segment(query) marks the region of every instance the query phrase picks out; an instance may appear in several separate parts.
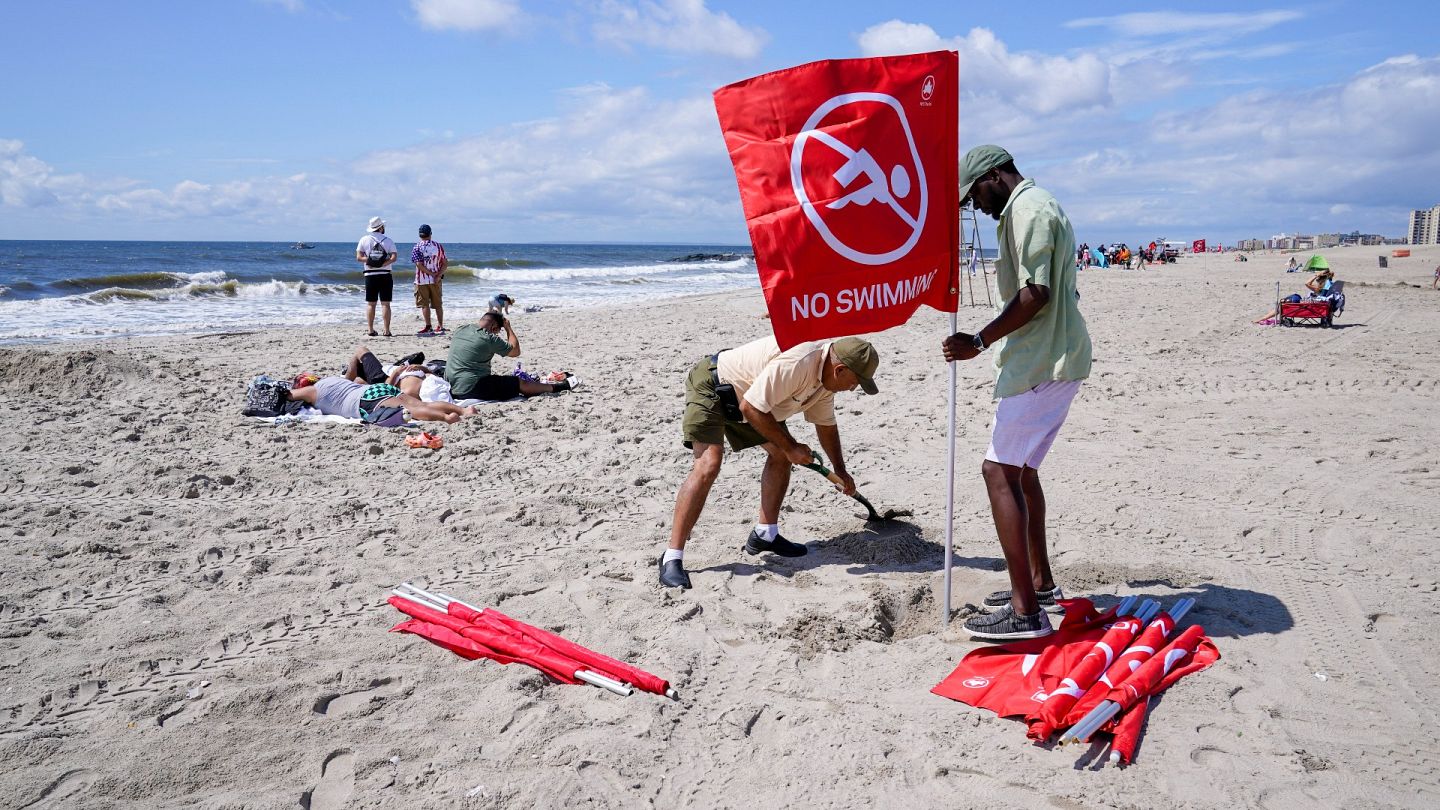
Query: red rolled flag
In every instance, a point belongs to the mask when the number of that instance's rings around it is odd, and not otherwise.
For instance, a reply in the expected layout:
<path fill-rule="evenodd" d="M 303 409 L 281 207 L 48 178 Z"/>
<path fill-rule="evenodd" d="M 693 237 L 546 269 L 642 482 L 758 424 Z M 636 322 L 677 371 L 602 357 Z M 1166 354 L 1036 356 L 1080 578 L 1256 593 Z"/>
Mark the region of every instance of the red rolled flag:
<path fill-rule="evenodd" d="M 1026 717 L 1028 738 L 1039 741 L 1046 740 L 1061 726 L 1069 711 L 1098 680 L 1141 631 L 1141 621 L 1133 617 L 1124 617 L 1110 626 L 1103 637 L 1094 643 L 1089 652 L 1062 679 L 1058 687 L 1051 691 L 1040 706 Z"/>
<path fill-rule="evenodd" d="M 1123 712 L 1143 699 L 1162 691 L 1185 675 L 1205 669 L 1219 659 L 1219 652 L 1211 640 L 1205 637 L 1203 626 L 1193 625 L 1188 627 L 1171 643 L 1144 662 L 1128 679 L 1109 691 L 1105 699 L 1117 703 Z"/>
<path fill-rule="evenodd" d="M 1133 761 L 1134 753 L 1143 729 L 1150 702 L 1148 698 L 1142 700 L 1127 712 L 1121 715 L 1114 728 L 1111 749 L 1113 755 L 1117 756 L 1121 764 L 1129 764 Z"/>
<path fill-rule="evenodd" d="M 452 616 L 478 626 L 490 625 L 524 635 L 530 639 L 582 664 L 585 668 L 615 680 L 629 683 L 641 690 L 664 696 L 670 688 L 668 681 L 638 668 L 589 649 L 553 633 L 512 618 L 492 608 L 478 611 L 452 600 L 446 608 Z"/>
<path fill-rule="evenodd" d="M 445 612 L 439 611 L 398 596 L 391 596 L 387 601 L 397 609 L 419 620 L 451 631 L 478 644 L 472 651 L 503 664 L 515 662 L 526 664 L 563 683 L 572 684 L 582 683 L 573 674 L 578 670 L 586 668 L 582 663 L 559 653 L 521 635 L 491 626 L 476 625 Z M 403 622 L 391 631 L 415 632 L 414 627 L 405 627 L 407 623 Z M 440 644 L 460 654 L 452 645 Z M 488 650 L 499 655 L 490 655 L 482 650 Z M 432 636 L 422 633 L 417 633 L 427 638 Z"/>
<path fill-rule="evenodd" d="M 1103 700 L 1110 689 L 1125 680 L 1161 647 L 1175 626 L 1175 621 L 1169 613 L 1163 612 L 1146 626 L 1143 632 L 1134 640 L 1089 689 L 1069 710 L 1057 727 L 1067 727 L 1073 725 Z"/>

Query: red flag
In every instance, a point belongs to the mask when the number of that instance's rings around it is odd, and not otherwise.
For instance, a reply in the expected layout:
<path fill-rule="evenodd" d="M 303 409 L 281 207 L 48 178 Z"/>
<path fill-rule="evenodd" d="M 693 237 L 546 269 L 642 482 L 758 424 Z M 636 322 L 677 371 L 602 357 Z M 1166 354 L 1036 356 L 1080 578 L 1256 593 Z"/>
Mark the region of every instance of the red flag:
<path fill-rule="evenodd" d="M 1030 739 L 1042 741 L 1048 739 L 1061 724 L 1067 713 L 1125 649 L 1141 630 L 1141 622 L 1133 617 L 1125 617 L 1113 623 L 1105 633 L 1047 696 L 1043 704 L 1026 717 L 1027 735 Z"/>
<path fill-rule="evenodd" d="M 1192 243 L 1192 253 L 1197 254 L 1202 254 L 1206 252 L 1206 240 L 1202 239 L 1196 240 Z"/>
<path fill-rule="evenodd" d="M 1116 721 L 1111 748 L 1112 752 L 1118 755 L 1121 764 L 1130 764 L 1133 759 L 1148 711 L 1150 701 L 1147 697 L 1139 702 Z"/>
<path fill-rule="evenodd" d="M 903 324 L 921 304 L 952 313 L 958 304 L 958 55 L 951 50 L 923 54 L 816 62 L 752 78 L 715 91 L 715 104 L 739 185 L 741 200 L 776 338 L 782 349 L 807 340 L 876 331 Z"/>
<path fill-rule="evenodd" d="M 1089 599 L 1062 600 L 1066 609 L 1065 618 L 1055 634 L 1044 638 L 1020 641 L 1000 646 L 978 648 L 965 655 L 952 673 L 931 690 L 935 694 L 980 708 L 988 709 L 1003 717 L 1029 714 L 1039 706 L 1067 673 L 1089 652 L 1105 632 L 1105 625 L 1114 619 L 1113 609 L 1099 615 Z"/>
<path fill-rule="evenodd" d="M 1175 627 L 1175 622 L 1168 612 L 1163 612 L 1152 620 L 1140 635 L 1115 661 L 1080 700 L 1073 706 L 1060 726 L 1065 727 L 1072 726 L 1103 700 L 1110 689 L 1127 679 L 1146 660 L 1162 647 L 1166 639 Z"/>
<path fill-rule="evenodd" d="M 518 633 L 581 663 L 588 669 L 616 680 L 630 683 L 637 688 L 656 694 L 665 695 L 670 686 L 666 680 L 633 666 L 589 649 L 553 633 L 516 620 L 492 608 L 477 611 L 452 601 L 447 608 L 450 614 L 465 621 L 480 625 L 488 623 Z"/>

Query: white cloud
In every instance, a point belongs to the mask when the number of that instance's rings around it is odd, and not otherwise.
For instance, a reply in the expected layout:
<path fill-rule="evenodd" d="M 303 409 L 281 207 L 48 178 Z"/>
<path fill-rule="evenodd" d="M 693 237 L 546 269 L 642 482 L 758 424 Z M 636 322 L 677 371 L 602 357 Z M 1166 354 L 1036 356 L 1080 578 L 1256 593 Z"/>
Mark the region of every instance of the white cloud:
<path fill-rule="evenodd" d="M 598 40 L 625 47 L 641 45 L 682 53 L 708 53 L 742 59 L 757 57 L 770 38 L 762 28 L 743 26 L 726 13 L 710 11 L 703 0 L 641 0 L 637 2 L 622 2 L 618 0 L 602 0 L 592 29 Z"/>
<path fill-rule="evenodd" d="M 305 8 L 304 0 L 257 0 L 267 5 L 277 6 L 292 14 L 302 12 Z"/>
<path fill-rule="evenodd" d="M 1140 37 L 1197 34 L 1215 34 L 1238 35 L 1254 33 L 1300 19 L 1304 14 L 1291 10 L 1271 10 L 1265 11 L 1234 13 L 1180 12 L 1174 11 L 1140 12 L 1108 16 L 1076 19 L 1065 23 L 1067 28 L 1100 27 L 1108 28 L 1123 36 Z"/>
<path fill-rule="evenodd" d="M 857 37 L 862 53 L 868 56 L 923 52 L 950 48 L 960 53 L 962 121 L 974 114 L 982 124 L 979 129 L 998 137 L 1032 128 L 1036 118 L 1108 107 L 1114 103 L 1114 68 L 1095 54 L 1082 52 L 1072 57 L 1011 52 L 988 28 L 973 28 L 967 35 L 944 38 L 927 25 L 893 20 L 868 28 Z"/>
<path fill-rule="evenodd" d="M 473 31 L 503 28 L 518 20 L 521 12 L 518 3 L 513 0 L 411 0 L 411 5 L 422 27 L 439 30 L 450 29 Z"/>
<path fill-rule="evenodd" d="M 15 141 L 0 141 L 0 205 L 13 213 L 2 221 L 13 228 L 39 220 L 42 211 L 62 212 L 78 220 L 103 221 L 122 228 L 137 224 L 162 237 L 179 221 L 214 238 L 263 233 L 283 239 L 299 221 L 309 232 L 346 233 L 381 208 L 389 219 L 465 223 L 470 237 L 504 240 L 665 239 L 739 238 L 744 232 L 737 191 L 710 96 L 656 100 L 644 89 L 590 85 L 566 91 L 557 116 L 499 128 L 455 141 L 379 151 L 355 157 L 344 170 L 255 177 L 217 184 L 191 179 L 163 187 L 59 173 Z"/>

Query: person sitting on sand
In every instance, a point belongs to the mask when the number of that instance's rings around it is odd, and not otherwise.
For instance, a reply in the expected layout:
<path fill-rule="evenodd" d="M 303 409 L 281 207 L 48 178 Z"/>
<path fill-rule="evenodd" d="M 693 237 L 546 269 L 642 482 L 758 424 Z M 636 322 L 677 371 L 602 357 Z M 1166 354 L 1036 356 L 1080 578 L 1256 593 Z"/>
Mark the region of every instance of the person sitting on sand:
<path fill-rule="evenodd" d="M 454 331 L 446 363 L 445 377 L 452 387 L 452 395 L 456 400 L 475 399 L 497 401 L 572 390 L 581 386 L 580 377 L 571 376 L 559 383 L 541 383 L 511 375 L 496 375 L 491 372 L 491 361 L 496 356 L 512 358 L 521 356 L 520 343 L 508 319 L 496 312 L 486 312 L 477 324 L 467 324 Z"/>
<path fill-rule="evenodd" d="M 360 420 L 380 427 L 394 427 L 402 425 L 411 419 L 422 421 L 459 422 L 462 417 L 476 415 L 475 407 L 463 408 L 447 403 L 422 401 L 416 396 L 403 392 L 391 383 L 364 383 L 338 376 L 320 378 L 311 384 L 293 388 L 289 393 L 289 399 L 304 402 L 325 414 Z M 313 375 L 306 374 L 296 378 L 298 382 L 309 382 Z"/>
<path fill-rule="evenodd" d="M 1291 256 L 1288 265 L 1287 269 L 1287 273 L 1297 272 L 1298 268 L 1298 264 L 1297 259 L 1293 256 Z"/>
<path fill-rule="evenodd" d="M 781 536 L 778 523 L 792 465 L 812 463 L 812 449 L 791 437 L 784 420 L 799 412 L 815 426 L 817 437 L 847 496 L 856 494 L 854 479 L 846 472 L 834 410 L 834 393 L 861 387 L 869 394 L 877 393 L 873 377 L 880 361 L 872 344 L 857 338 L 801 343 L 781 353 L 773 335 L 698 360 L 688 372 L 682 430 L 683 444 L 692 451 L 693 467 L 677 494 L 669 545 L 659 560 L 659 582 L 666 587 L 691 588 L 690 578 L 683 565 L 684 550 L 720 470 L 727 438 L 734 451 L 760 446 L 767 452 L 761 479 L 759 521 L 746 538 L 744 550 L 751 555 L 766 551 L 786 557 L 804 556 L 808 549 Z"/>
<path fill-rule="evenodd" d="M 1305 285 L 1310 292 L 1310 298 L 1326 297 L 1334 286 L 1334 273 L 1327 266 L 1317 272 Z M 1279 305 L 1265 315 L 1253 322 L 1259 325 L 1272 325 L 1279 314 Z M 1297 293 L 1282 298 L 1280 303 L 1299 303 L 1303 297 Z"/>

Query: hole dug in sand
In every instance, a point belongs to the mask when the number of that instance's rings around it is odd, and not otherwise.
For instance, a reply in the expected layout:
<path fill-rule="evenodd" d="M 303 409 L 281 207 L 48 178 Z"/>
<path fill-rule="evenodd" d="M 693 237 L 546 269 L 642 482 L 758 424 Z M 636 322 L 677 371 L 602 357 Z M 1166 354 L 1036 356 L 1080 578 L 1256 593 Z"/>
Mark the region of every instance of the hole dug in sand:
<path fill-rule="evenodd" d="M 934 630 L 935 599 L 928 584 L 897 589 L 875 584 L 869 587 L 867 600 L 850 603 L 842 614 L 833 615 L 816 608 L 807 608 L 786 622 L 779 630 L 780 636 L 794 640 L 792 647 L 802 658 L 811 658 L 831 652 L 843 652 L 863 641 L 887 643 L 923 635 Z"/>

